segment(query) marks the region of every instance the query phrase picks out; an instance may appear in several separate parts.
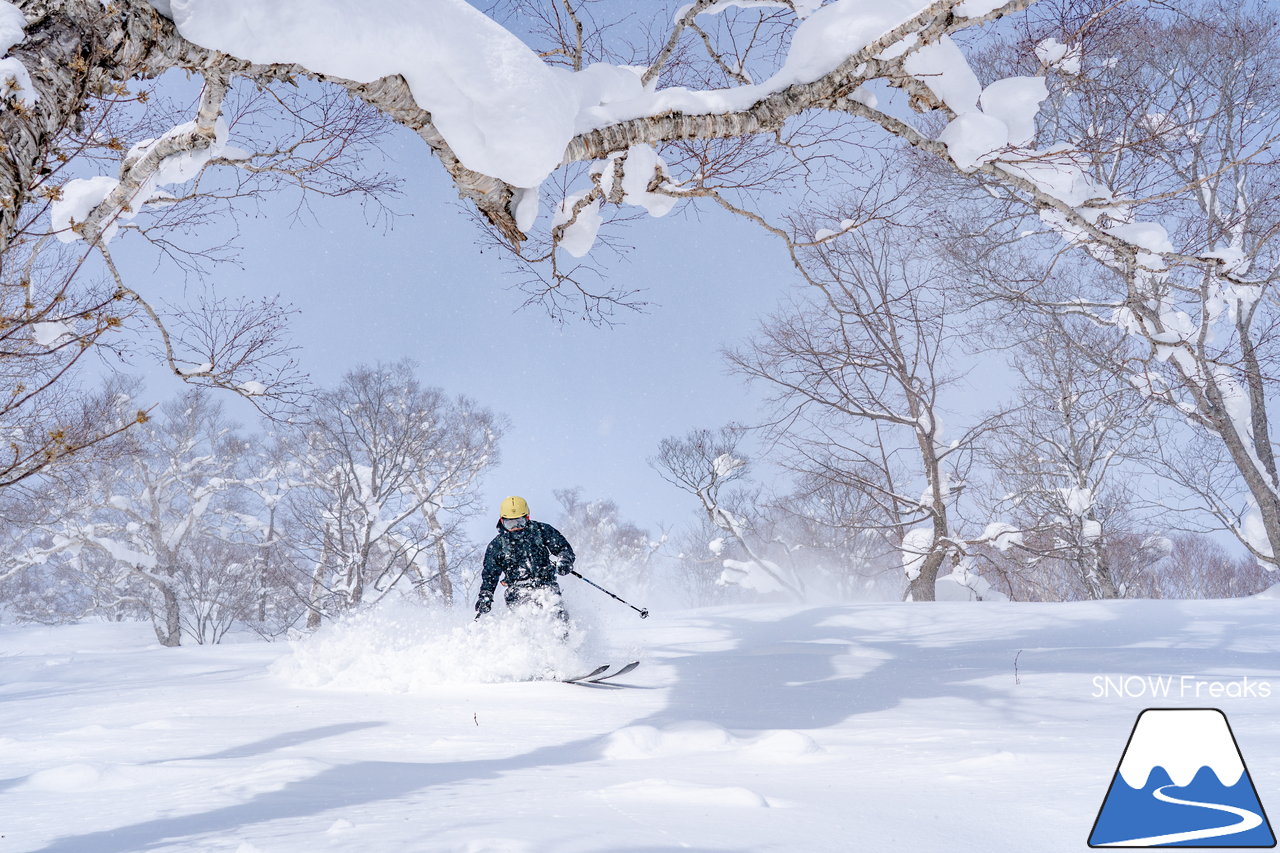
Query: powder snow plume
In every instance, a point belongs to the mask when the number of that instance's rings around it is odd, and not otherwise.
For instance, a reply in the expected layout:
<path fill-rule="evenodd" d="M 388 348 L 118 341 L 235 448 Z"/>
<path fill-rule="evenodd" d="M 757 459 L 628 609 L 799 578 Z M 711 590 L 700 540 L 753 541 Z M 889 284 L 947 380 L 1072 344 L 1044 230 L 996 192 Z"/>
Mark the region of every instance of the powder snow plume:
<path fill-rule="evenodd" d="M 562 625 L 546 611 L 508 611 L 499 600 L 490 614 L 476 621 L 469 611 L 447 611 L 400 601 L 387 601 L 322 627 L 317 632 L 293 643 L 293 652 L 273 666 L 274 674 L 292 686 L 381 693 L 423 693 L 438 685 L 508 682 L 579 675 L 585 666 L 586 634 L 579 626 L 571 627 L 567 641 L 559 641 Z"/>

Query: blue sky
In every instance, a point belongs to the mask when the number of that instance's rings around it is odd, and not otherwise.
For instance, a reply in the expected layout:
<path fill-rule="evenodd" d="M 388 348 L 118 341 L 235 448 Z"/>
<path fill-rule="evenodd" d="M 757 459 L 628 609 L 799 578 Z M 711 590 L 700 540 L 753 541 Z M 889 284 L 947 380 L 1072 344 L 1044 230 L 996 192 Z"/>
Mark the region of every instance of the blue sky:
<path fill-rule="evenodd" d="M 386 228 L 368 225 L 359 204 L 351 200 L 311 200 L 318 220 L 291 221 L 292 199 L 269 199 L 262 217 L 243 220 L 240 264 L 216 269 L 212 281 L 220 294 L 279 294 L 301 311 L 290 326 L 304 368 L 318 385 L 330 384 L 354 365 L 409 357 L 419 362 L 422 381 L 468 396 L 510 418 L 512 425 L 502 443 L 502 461 L 484 481 L 484 497 L 494 508 L 510 492 L 527 497 L 535 517 L 555 520 L 554 489 L 581 486 L 587 498 L 611 497 L 626 517 L 656 532 L 661 524 L 681 526 L 696 509 L 692 499 L 662 481 L 645 463 L 662 437 L 758 416 L 754 398 L 738 378 L 726 374 L 719 348 L 739 341 L 797 280 L 782 247 L 754 226 L 716 211 L 677 209 L 663 219 L 645 218 L 624 228 L 624 241 L 635 246 L 623 260 L 609 260 L 610 282 L 623 289 L 640 288 L 651 305 L 645 313 L 620 312 L 620 326 L 598 327 L 574 318 L 559 324 L 538 307 L 524 308 L 509 264 L 492 247 L 481 253 L 475 228 L 461 212 L 451 182 L 417 136 L 397 130 L 385 153 L 405 180 L 404 197 L 391 203 L 403 215 Z M 136 263 L 132 275 L 150 297 L 179 292 L 177 277 Z M 178 383 L 153 370 L 150 389 L 160 397 L 179 392 Z M 245 422 L 253 418 L 249 408 L 230 398 L 227 405 Z M 475 538 L 487 537 L 492 522 L 488 515 L 472 527 Z"/>

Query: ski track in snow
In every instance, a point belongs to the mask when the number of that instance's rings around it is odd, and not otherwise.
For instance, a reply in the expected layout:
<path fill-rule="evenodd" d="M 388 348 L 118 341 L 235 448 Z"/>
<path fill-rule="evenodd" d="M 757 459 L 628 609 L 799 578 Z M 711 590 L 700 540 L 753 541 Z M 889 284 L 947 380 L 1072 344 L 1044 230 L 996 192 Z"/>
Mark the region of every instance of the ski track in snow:
<path fill-rule="evenodd" d="M 144 625 L 0 626 L 0 853 L 398 853 L 640 853 L 679 849 L 723 853 L 940 849 L 1051 853 L 1082 850 L 1135 718 L 1145 706 L 1179 704 L 1176 699 L 1092 697 L 1094 675 L 1163 673 L 1280 681 L 1274 651 L 1280 644 L 1276 600 L 1222 602 L 965 603 L 722 607 L 639 619 L 574 600 L 571 610 L 593 628 L 573 665 L 642 659 L 626 690 L 588 690 L 555 682 L 513 683 L 509 660 L 487 682 L 458 680 L 461 673 L 482 676 L 494 643 L 463 643 L 436 613 L 398 610 L 391 622 L 356 624 L 313 642 L 160 649 Z M 1264 802 L 1278 783 L 1266 757 L 1280 754 L 1280 731 L 1273 725 L 1277 698 L 1215 700 L 1229 715 Z M 417 660 L 413 649 L 468 657 L 456 663 Z M 499 622 L 484 637 L 507 636 Z"/>

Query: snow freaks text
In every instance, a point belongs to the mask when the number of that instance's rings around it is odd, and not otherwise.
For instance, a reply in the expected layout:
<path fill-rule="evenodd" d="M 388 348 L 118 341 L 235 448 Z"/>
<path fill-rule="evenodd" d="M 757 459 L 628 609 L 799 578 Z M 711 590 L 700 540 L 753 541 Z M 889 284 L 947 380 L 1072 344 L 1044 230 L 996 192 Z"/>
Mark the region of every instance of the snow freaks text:
<path fill-rule="evenodd" d="M 1201 678 L 1189 675 L 1106 676 L 1098 675 L 1092 678 L 1092 698 L 1099 699 L 1117 698 L 1200 699 L 1269 699 L 1273 694 L 1272 683 L 1245 676 L 1229 680 Z"/>

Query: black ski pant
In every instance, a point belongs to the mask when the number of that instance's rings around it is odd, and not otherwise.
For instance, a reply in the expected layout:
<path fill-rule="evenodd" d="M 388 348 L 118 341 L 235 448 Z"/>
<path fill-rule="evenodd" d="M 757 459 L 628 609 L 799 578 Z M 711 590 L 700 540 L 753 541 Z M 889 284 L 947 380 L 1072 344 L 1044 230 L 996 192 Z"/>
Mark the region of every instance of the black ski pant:
<path fill-rule="evenodd" d="M 505 595 L 505 601 L 510 608 L 533 607 L 540 609 L 549 609 L 555 617 L 564 623 L 566 637 L 570 617 L 563 605 L 561 592 L 557 584 L 545 585 L 508 585 Z"/>

